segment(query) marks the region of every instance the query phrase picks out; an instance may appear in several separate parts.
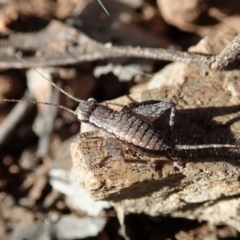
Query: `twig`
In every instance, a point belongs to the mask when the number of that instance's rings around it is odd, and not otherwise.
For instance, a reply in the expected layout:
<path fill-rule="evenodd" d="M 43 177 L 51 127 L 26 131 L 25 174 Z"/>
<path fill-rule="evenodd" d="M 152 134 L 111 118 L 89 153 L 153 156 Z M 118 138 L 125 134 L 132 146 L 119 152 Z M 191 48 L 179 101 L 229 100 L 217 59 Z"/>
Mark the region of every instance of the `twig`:
<path fill-rule="evenodd" d="M 16 104 L 16 105 L 8 115 L 3 121 L 0 125 L 0 145 L 4 145 L 3 144 L 9 136 L 19 122 L 26 114 L 26 110 L 29 108 L 29 104 L 27 103 L 20 102 Z M 27 100 L 32 100 L 32 98 L 28 91 L 26 91 L 22 99 Z"/>
<path fill-rule="evenodd" d="M 232 61 L 236 60 L 240 53 L 240 34 L 234 38 L 234 39 L 217 57 L 217 69 L 220 70 L 221 70 L 227 67 Z"/>
<path fill-rule="evenodd" d="M 47 106 L 43 114 L 43 118 L 41 122 L 42 123 L 40 135 L 39 133 L 38 137 L 39 135 L 39 140 L 37 149 L 36 153 L 37 157 L 41 158 L 47 155 L 49 152 L 50 143 L 51 139 L 51 135 L 54 127 L 54 123 L 58 110 L 58 108 L 54 108 L 51 106 Z M 60 93 L 56 88 L 52 88 L 51 100 L 49 101 L 56 103 L 60 102 L 59 101 L 59 97 Z"/>

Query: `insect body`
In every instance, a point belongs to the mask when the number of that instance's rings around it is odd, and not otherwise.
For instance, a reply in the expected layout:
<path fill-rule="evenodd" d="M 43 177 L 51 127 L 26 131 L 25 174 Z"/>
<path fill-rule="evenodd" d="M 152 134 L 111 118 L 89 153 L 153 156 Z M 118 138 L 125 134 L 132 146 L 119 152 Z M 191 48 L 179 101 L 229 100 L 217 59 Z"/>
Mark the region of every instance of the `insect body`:
<path fill-rule="evenodd" d="M 124 110 L 120 111 L 115 111 L 106 106 L 97 103 L 95 99 L 90 99 L 86 101 L 81 101 L 77 109 L 76 110 L 76 114 L 79 120 L 79 121 L 88 123 L 96 129 L 104 131 L 107 135 L 122 141 L 144 149 L 155 151 L 166 151 L 169 147 L 163 140 L 163 135 L 158 131 L 154 128 L 152 124 L 145 121 L 143 117 L 141 117 L 132 111 L 128 111 Z"/>

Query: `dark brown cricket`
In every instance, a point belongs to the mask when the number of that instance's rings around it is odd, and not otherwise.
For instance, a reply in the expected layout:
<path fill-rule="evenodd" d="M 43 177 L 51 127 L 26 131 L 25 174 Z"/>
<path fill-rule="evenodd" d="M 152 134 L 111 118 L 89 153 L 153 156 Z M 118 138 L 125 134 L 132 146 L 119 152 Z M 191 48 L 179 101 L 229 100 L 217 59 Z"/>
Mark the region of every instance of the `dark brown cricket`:
<path fill-rule="evenodd" d="M 81 101 L 78 107 L 75 111 L 79 121 L 89 123 L 93 127 L 106 133 L 108 136 L 113 137 L 124 142 L 129 143 L 141 148 L 154 151 L 166 151 L 170 147 L 168 143 L 164 141 L 164 137 L 162 133 L 156 130 L 152 124 L 147 122 L 132 111 L 115 111 L 108 107 L 97 103 L 98 102 L 94 99 L 91 98 L 86 101 Z"/>

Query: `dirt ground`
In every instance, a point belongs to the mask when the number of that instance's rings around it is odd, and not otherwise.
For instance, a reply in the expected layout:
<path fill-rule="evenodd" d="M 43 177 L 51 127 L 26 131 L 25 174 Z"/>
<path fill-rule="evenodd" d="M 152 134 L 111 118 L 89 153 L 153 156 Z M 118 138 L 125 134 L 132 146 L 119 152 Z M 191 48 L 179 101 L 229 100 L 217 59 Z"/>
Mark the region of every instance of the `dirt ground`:
<path fill-rule="evenodd" d="M 118 98 L 114 104 L 118 107 L 125 104 L 124 96 L 152 95 L 156 94 L 158 100 L 164 98 L 174 100 L 178 110 L 187 120 L 177 120 L 177 126 L 186 124 L 185 128 L 178 131 L 186 135 L 178 137 L 179 141 L 188 144 L 195 141 L 190 133 L 183 132 L 200 127 L 202 132 L 211 132 L 212 128 L 221 125 L 220 132 L 214 130 L 219 144 L 239 144 L 239 106 L 238 80 L 240 75 L 238 58 L 228 69 L 213 72 L 212 68 L 215 58 L 240 32 L 240 2 L 236 0 L 222 1 L 207 0 L 181 1 L 162 0 L 102 1 L 111 16 L 107 15 L 96 0 L 72 0 L 68 1 L 38 0 L 9 0 L 0 2 L 0 99 L 19 99 L 23 100 L 54 103 L 74 110 L 79 104 L 51 86 L 45 77 L 78 99 L 95 98 L 98 102 L 109 101 Z M 238 152 L 217 151 L 212 154 L 220 156 L 216 161 L 209 158 L 204 166 L 208 171 L 208 184 L 205 197 L 193 198 L 198 196 L 190 186 L 197 187 L 196 182 L 205 175 L 200 170 L 202 163 L 187 162 L 188 169 L 198 171 L 191 180 L 189 175 L 185 176 L 170 164 L 163 168 L 162 175 L 169 175 L 171 180 L 158 183 L 153 180 L 137 180 L 141 184 L 134 188 L 123 181 L 117 188 L 112 182 L 107 190 L 101 186 L 91 190 L 93 177 L 82 174 L 78 175 L 80 170 L 71 162 L 70 144 L 76 141 L 81 125 L 74 115 L 65 110 L 41 104 L 21 103 L 8 103 L 0 101 L 0 239 L 97 239 L 101 240 L 114 239 L 240 239 L 239 194 L 239 159 Z M 171 189 L 163 193 L 160 198 L 139 190 L 144 184 L 146 188 L 156 187 L 153 191 L 158 196 L 158 188 Z M 106 173 L 100 172 L 103 177 L 109 179 L 116 173 L 107 169 L 114 168 L 111 158 L 104 166 Z M 213 115 L 217 112 L 232 105 L 236 106 L 226 118 Z M 144 171 L 148 174 L 149 168 L 131 165 L 134 172 Z M 217 171 L 219 179 L 215 179 L 209 173 L 213 168 Z M 193 53 L 202 53 L 196 56 L 186 55 L 188 50 Z M 212 109 L 200 113 L 200 106 Z M 158 209 L 154 209 L 157 199 L 162 205 Z M 120 171 L 121 166 L 117 166 L 120 178 L 125 176 Z M 93 154 L 89 150 L 88 155 L 100 155 L 97 151 Z M 178 82 L 170 81 L 177 77 Z M 162 71 L 158 79 L 158 71 Z M 83 149 L 85 143 L 80 142 Z M 196 154 L 191 152 L 188 157 Z"/>

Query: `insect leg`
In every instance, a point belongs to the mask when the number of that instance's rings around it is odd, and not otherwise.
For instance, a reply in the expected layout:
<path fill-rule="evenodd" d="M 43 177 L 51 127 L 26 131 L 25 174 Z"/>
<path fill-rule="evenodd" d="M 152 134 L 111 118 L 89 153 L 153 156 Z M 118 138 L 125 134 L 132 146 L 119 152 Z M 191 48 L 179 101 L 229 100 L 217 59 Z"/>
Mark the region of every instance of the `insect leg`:
<path fill-rule="evenodd" d="M 128 158 L 124 153 L 123 146 L 122 142 L 111 137 L 107 137 L 105 141 L 105 145 L 109 153 L 114 159 L 125 162 L 126 163 L 144 164 L 149 170 L 151 173 L 154 179 L 159 179 L 159 171 L 156 170 L 156 163 L 152 164 L 145 160 L 133 159 Z M 133 146 L 130 147 L 130 148 L 133 152 L 137 151 L 137 150 L 133 148 Z"/>
<path fill-rule="evenodd" d="M 133 110 L 134 113 L 134 109 L 139 107 L 140 103 L 134 102 L 130 102 L 132 103 L 129 103 L 123 107 L 121 111 L 125 112 L 129 112 Z"/>
<path fill-rule="evenodd" d="M 132 113 L 133 112 L 144 117 L 147 122 L 150 123 L 154 122 L 157 119 L 169 109 L 171 109 L 170 117 L 169 121 L 169 125 L 172 131 L 174 125 L 175 115 L 175 104 L 171 101 L 163 101 L 161 102 L 155 103 L 153 104 L 141 105 L 132 109 Z"/>
<path fill-rule="evenodd" d="M 114 138 L 108 137 L 107 137 L 105 141 L 105 145 L 109 153 L 114 159 L 122 161 L 125 161 L 124 153 L 123 151 L 123 147 L 122 143 Z"/>
<path fill-rule="evenodd" d="M 200 184 L 194 179 L 193 178 L 191 174 L 187 171 L 186 167 L 184 167 L 182 166 L 180 161 L 179 160 L 175 160 L 169 153 L 165 155 L 167 156 L 165 157 L 169 158 L 167 159 L 173 163 L 174 167 L 176 167 L 179 171 L 180 172 L 187 177 L 191 179 L 198 188 L 198 190 L 202 192 L 202 188 Z"/>
<path fill-rule="evenodd" d="M 77 140 L 80 140 L 86 138 L 94 138 L 99 137 L 99 131 L 97 130 L 92 130 L 94 131 L 90 131 L 82 133 L 78 135 Z"/>
<path fill-rule="evenodd" d="M 109 159 L 110 155 L 115 159 L 117 160 L 124 161 L 125 159 L 124 154 L 122 149 L 122 145 L 121 142 L 120 142 L 114 138 L 110 137 L 108 137 L 104 139 L 104 142 L 101 142 L 100 140 L 100 146 L 99 144 L 98 149 L 100 153 L 101 156 L 102 151 L 101 151 L 104 144 L 108 151 L 109 155 L 108 155 L 106 156 L 102 156 L 102 160 L 97 164 L 90 168 L 90 170 L 94 170 L 94 169 L 102 167 L 107 160 Z"/>
<path fill-rule="evenodd" d="M 170 131 L 172 131 L 174 126 L 175 118 L 175 114 L 176 110 L 175 105 L 172 101 L 171 104 L 171 109 L 169 121 Z"/>

